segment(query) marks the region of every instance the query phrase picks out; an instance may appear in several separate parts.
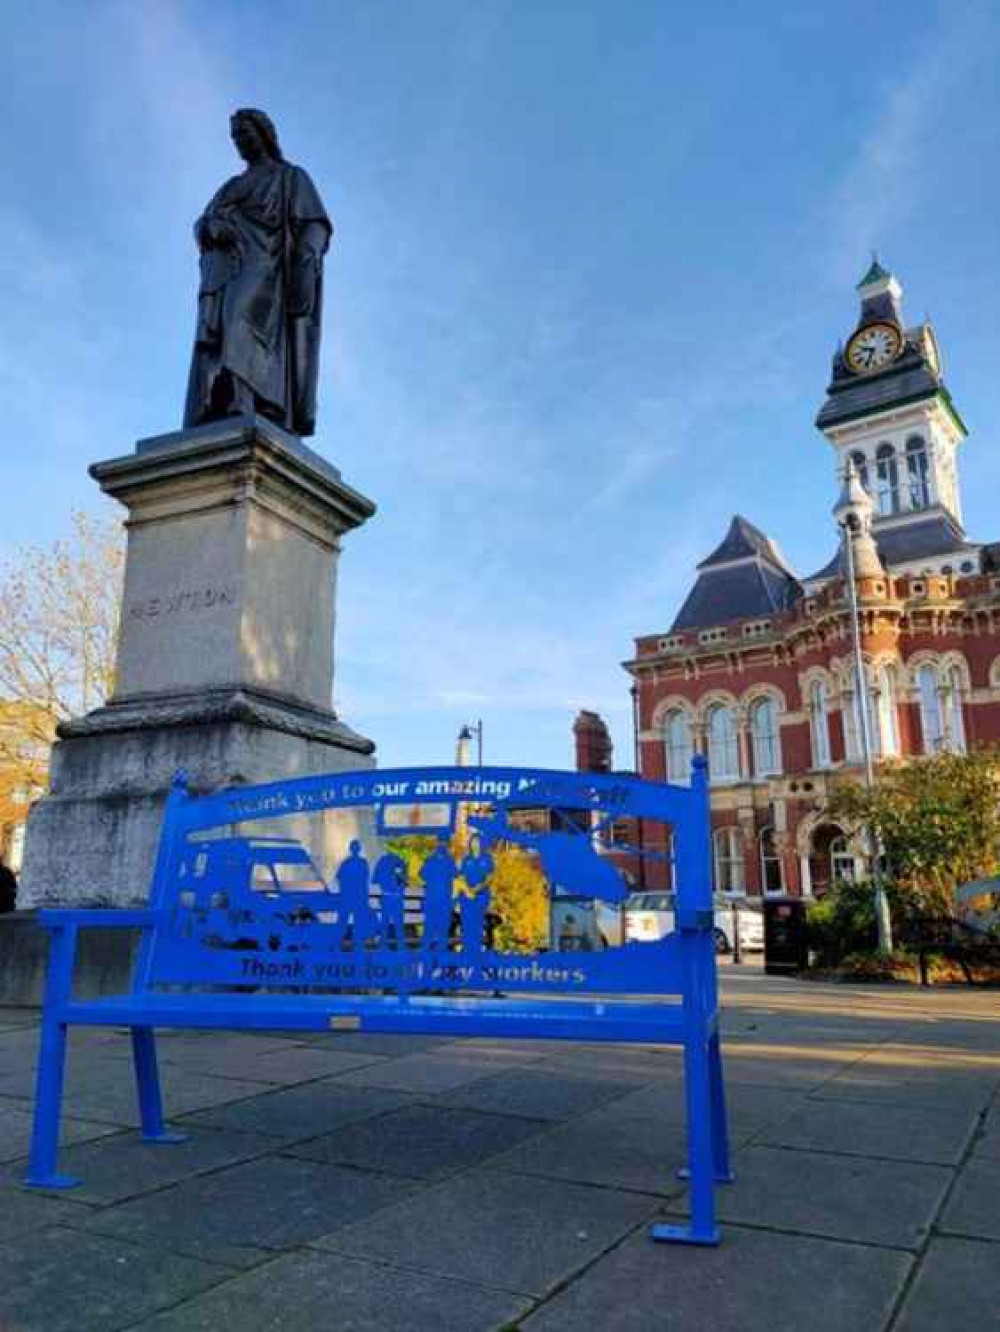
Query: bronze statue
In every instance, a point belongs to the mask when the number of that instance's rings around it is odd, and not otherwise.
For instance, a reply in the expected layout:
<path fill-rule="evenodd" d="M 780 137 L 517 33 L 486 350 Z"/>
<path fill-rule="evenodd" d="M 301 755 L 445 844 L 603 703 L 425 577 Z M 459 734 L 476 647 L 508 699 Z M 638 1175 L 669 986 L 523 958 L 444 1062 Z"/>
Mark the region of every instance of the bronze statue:
<path fill-rule="evenodd" d="M 309 174 L 284 160 L 273 123 L 261 110 L 240 109 L 231 118 L 232 139 L 247 168 L 222 186 L 195 225 L 195 236 L 201 254 L 197 328 L 184 419 L 186 429 L 237 414 L 259 413 L 302 437 L 314 434 L 321 318 L 323 258 L 334 230 Z"/>

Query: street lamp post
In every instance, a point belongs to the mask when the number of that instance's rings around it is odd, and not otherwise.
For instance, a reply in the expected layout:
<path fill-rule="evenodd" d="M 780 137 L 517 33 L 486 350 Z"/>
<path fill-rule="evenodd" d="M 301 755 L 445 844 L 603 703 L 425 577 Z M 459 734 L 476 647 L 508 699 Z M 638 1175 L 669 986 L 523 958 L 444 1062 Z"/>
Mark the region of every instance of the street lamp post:
<path fill-rule="evenodd" d="M 850 615 L 855 686 L 857 724 L 864 766 L 866 789 L 874 790 L 875 781 L 868 691 L 862 652 L 860 619 L 856 585 L 854 549 L 854 535 L 862 531 L 862 514 L 870 510 L 871 502 L 855 474 L 852 462 L 848 461 L 844 481 L 844 490 L 834 512 L 842 534 Z M 881 876 L 876 838 L 870 827 L 866 829 L 867 848 L 872 870 L 879 951 L 888 955 L 892 950 L 892 935 L 891 918 Z"/>
<path fill-rule="evenodd" d="M 483 723 L 480 718 L 475 724 L 467 723 L 462 727 L 459 736 L 459 742 L 470 740 L 475 735 L 477 743 L 477 767 L 482 767 L 483 757 Z"/>
<path fill-rule="evenodd" d="M 636 776 L 641 778 L 643 774 L 641 770 L 639 701 L 637 684 L 633 683 L 630 690 L 632 704 L 633 758 Z M 638 885 L 640 890 L 646 890 L 646 876 L 644 846 L 644 825 L 640 815 L 636 820 L 636 829 L 638 848 Z M 623 907 L 623 939 L 624 937 L 624 905 Z"/>

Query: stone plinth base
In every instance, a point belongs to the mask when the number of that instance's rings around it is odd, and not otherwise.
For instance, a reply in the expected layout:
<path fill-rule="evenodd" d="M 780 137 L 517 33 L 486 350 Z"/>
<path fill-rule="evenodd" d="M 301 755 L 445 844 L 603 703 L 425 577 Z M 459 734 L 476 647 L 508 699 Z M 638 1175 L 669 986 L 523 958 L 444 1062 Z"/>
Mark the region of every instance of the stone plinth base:
<path fill-rule="evenodd" d="M 185 769 L 193 793 L 372 765 L 373 743 L 344 726 L 330 709 L 333 682 L 336 569 L 343 535 L 371 517 L 375 504 L 346 484 L 337 468 L 270 422 L 248 417 L 143 440 L 132 454 L 95 464 L 90 470 L 103 489 L 128 509 L 126 565 L 114 695 L 108 706 L 62 726 L 52 757 L 51 794 L 34 808 L 28 825 L 19 906 L 31 907 L 49 903 L 126 905 L 146 900 L 168 791 L 177 769 Z"/>
<path fill-rule="evenodd" d="M 0 1004 L 14 1006 L 36 1006 L 43 1002 L 50 935 L 38 923 L 33 911 L 18 911 L 0 916 Z M 74 979 L 74 996 L 87 999 L 126 992 L 130 988 L 134 960 L 140 937 L 138 929 L 83 930 L 78 938 Z"/>
<path fill-rule="evenodd" d="M 185 769 L 194 794 L 236 784 L 253 784 L 295 776 L 372 767 L 372 744 L 329 715 L 289 706 L 261 696 L 235 693 L 229 696 L 163 700 L 145 707 L 143 716 L 136 706 L 108 707 L 67 726 L 53 751 L 51 794 L 32 809 L 18 901 L 24 908 L 51 904 L 128 906 L 147 900 L 166 797 L 176 770 Z"/>

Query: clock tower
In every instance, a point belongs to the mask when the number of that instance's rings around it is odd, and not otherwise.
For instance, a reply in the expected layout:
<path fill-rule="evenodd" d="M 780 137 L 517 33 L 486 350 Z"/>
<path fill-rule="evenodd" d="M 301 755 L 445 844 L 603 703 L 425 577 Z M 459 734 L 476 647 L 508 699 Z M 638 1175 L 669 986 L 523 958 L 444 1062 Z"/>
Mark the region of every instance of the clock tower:
<path fill-rule="evenodd" d="M 838 483 L 849 461 L 874 504 L 872 528 L 882 554 L 890 565 L 934 568 L 968 545 L 963 531 L 956 451 L 968 432 L 945 387 L 935 335 L 929 321 L 907 328 L 902 313 L 902 285 L 875 258 L 858 286 L 860 310 L 856 328 L 834 356 L 831 381 L 816 423 L 835 450 Z"/>

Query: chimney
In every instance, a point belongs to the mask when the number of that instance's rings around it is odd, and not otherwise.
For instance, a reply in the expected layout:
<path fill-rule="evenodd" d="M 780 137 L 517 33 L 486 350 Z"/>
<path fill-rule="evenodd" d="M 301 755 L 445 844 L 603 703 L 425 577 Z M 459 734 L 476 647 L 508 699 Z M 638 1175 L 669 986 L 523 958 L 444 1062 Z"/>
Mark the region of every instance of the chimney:
<path fill-rule="evenodd" d="M 581 709 L 573 724 L 576 754 L 576 770 L 583 772 L 608 772 L 612 771 L 613 751 L 613 744 L 606 724 L 598 713 Z"/>

